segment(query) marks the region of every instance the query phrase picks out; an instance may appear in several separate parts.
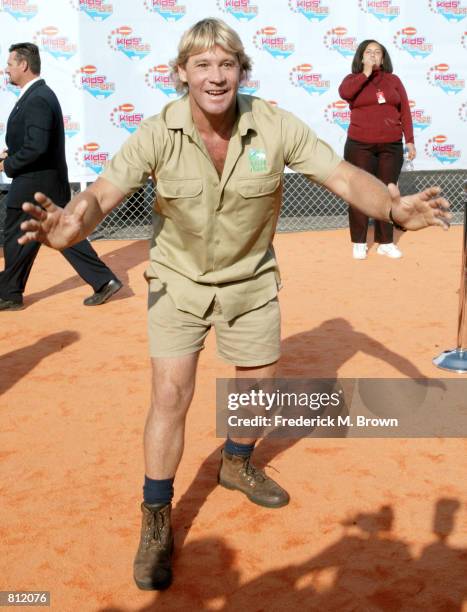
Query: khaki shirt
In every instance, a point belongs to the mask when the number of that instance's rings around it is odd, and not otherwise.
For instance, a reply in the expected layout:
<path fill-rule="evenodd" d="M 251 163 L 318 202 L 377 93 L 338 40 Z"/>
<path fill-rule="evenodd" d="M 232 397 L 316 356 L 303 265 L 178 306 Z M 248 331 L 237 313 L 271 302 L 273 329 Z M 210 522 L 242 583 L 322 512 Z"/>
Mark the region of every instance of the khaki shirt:
<path fill-rule="evenodd" d="M 150 175 L 157 185 L 153 235 L 147 279 L 160 278 L 178 308 L 202 317 L 216 295 L 221 306 L 226 321 L 264 304 L 276 296 L 278 288 L 278 268 L 272 244 L 282 199 L 283 170 L 287 166 L 318 183 L 324 182 L 341 161 L 329 145 L 320 140 L 309 127 L 293 115 L 255 97 L 238 95 L 238 118 L 232 132 L 222 176 L 218 175 L 205 146 L 192 120 L 188 96 L 170 103 L 157 115 L 145 120 L 111 160 L 102 176 L 124 193 L 130 194 L 144 185 Z"/>

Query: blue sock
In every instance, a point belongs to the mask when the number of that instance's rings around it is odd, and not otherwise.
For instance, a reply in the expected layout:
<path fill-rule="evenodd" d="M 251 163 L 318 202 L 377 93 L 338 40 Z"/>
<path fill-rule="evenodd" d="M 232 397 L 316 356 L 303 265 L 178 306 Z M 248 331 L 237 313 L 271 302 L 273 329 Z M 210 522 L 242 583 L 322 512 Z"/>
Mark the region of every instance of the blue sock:
<path fill-rule="evenodd" d="M 225 452 L 230 453 L 228 454 L 244 457 L 249 457 L 252 453 L 255 446 L 255 442 L 251 444 L 243 444 L 232 441 L 230 438 L 227 438 L 225 444 L 224 448 Z"/>
<path fill-rule="evenodd" d="M 166 505 L 172 501 L 174 493 L 173 485 L 174 481 L 174 478 L 159 480 L 149 478 L 145 475 L 145 480 L 143 488 L 144 503 L 151 505 L 156 504 L 162 504 Z"/>

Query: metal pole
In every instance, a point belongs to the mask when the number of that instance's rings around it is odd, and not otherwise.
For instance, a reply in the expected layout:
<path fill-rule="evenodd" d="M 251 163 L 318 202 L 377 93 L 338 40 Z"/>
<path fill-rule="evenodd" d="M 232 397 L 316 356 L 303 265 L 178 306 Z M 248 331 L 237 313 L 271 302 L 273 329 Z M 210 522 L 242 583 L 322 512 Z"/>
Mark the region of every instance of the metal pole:
<path fill-rule="evenodd" d="M 460 285 L 459 296 L 458 326 L 457 341 L 457 348 L 452 350 L 445 351 L 433 359 L 433 363 L 439 368 L 459 373 L 467 373 L 467 339 L 466 304 L 467 280 L 467 181 L 464 185 L 463 204 L 464 202 L 464 222 Z"/>

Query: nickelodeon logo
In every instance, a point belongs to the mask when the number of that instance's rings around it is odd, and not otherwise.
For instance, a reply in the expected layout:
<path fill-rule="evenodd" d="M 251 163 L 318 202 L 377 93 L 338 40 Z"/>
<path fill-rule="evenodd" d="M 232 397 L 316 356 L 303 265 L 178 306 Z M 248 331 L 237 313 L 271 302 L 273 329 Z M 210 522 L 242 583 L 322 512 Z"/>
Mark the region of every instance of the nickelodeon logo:
<path fill-rule="evenodd" d="M 84 145 L 83 144 L 83 149 L 86 151 L 94 152 L 98 150 L 100 147 L 100 145 L 96 143 L 92 142 Z"/>
<path fill-rule="evenodd" d="M 328 123 L 334 124 L 340 127 L 345 131 L 348 129 L 350 122 L 350 110 L 348 107 L 348 103 L 340 99 L 327 105 L 324 110 L 324 114 L 325 118 Z"/>
<path fill-rule="evenodd" d="M 153 67 L 152 72 L 154 74 L 153 78 L 154 82 L 163 82 L 167 83 L 171 81 L 171 69 L 169 65 L 165 64 L 160 64 Z"/>
<path fill-rule="evenodd" d="M 444 164 L 452 164 L 456 162 L 461 158 L 462 150 L 457 148 L 454 144 L 447 142 L 448 138 L 442 134 L 438 134 L 426 142 L 425 147 L 425 153 L 430 157 L 435 157 L 440 162 Z"/>
<path fill-rule="evenodd" d="M 133 31 L 133 29 L 129 26 L 121 26 L 115 30 L 115 32 L 125 37 L 130 35 Z"/>
<path fill-rule="evenodd" d="M 272 36 L 276 35 L 278 29 L 272 26 L 266 26 L 260 30 L 260 33 L 265 35 L 266 36 Z"/>
<path fill-rule="evenodd" d="M 326 92 L 330 87 L 330 80 L 324 80 L 321 74 L 313 71 L 313 66 L 309 63 L 302 63 L 293 68 L 289 73 L 289 80 L 294 86 L 303 88 L 310 94 L 318 94 L 320 95 Z"/>
<path fill-rule="evenodd" d="M 282 58 L 286 58 L 294 52 L 296 46 L 292 43 L 288 43 L 286 37 L 282 35 L 278 35 L 278 29 L 274 26 L 266 26 L 255 32 L 253 39 L 253 43 L 256 48 L 267 51 L 275 58 L 281 57 Z"/>
<path fill-rule="evenodd" d="M 125 113 L 131 113 L 133 112 L 135 108 L 133 104 L 129 103 L 125 103 L 127 104 L 123 104 L 118 107 L 118 110 Z"/>
<path fill-rule="evenodd" d="M 135 113 L 135 106 L 131 103 L 124 103 L 114 108 L 110 114 L 110 122 L 116 127 L 125 129 L 132 134 L 137 129 L 144 117 L 144 113 Z"/>
<path fill-rule="evenodd" d="M 446 93 L 452 93 L 456 94 L 463 90 L 465 86 L 465 80 L 459 77 L 459 75 L 455 72 L 449 71 L 451 67 L 446 63 L 439 63 L 428 70 L 426 77 L 429 83 L 433 86 L 441 88 Z"/>
<path fill-rule="evenodd" d="M 407 26 L 396 32 L 396 33 L 393 37 L 393 41 L 396 47 L 407 52 L 414 57 L 419 56 L 423 58 L 429 55 L 433 50 L 433 45 L 427 42 L 425 37 L 420 35 L 414 26 Z"/>
<path fill-rule="evenodd" d="M 59 31 L 58 27 L 52 26 L 48 26 L 46 27 L 45 27 L 40 30 L 40 34 L 52 37 L 57 35 Z"/>
<path fill-rule="evenodd" d="M 413 124 L 414 129 L 423 130 L 430 126 L 432 121 L 431 116 L 425 114 L 424 109 L 420 108 L 416 108 L 416 102 L 413 100 L 409 100 L 408 102 L 411 113 Z"/>
<path fill-rule="evenodd" d="M 149 87 L 160 91 L 169 97 L 173 97 L 177 95 L 175 83 L 173 77 L 172 71 L 169 65 L 161 63 L 150 68 L 145 75 L 145 81 L 148 86 Z"/>
<path fill-rule="evenodd" d="M 83 147 L 78 149 L 75 155 L 76 162 L 89 168 L 98 175 L 102 172 L 104 165 L 109 158 L 109 153 L 100 151 L 100 145 L 96 142 L 90 142 L 83 145 Z"/>
<path fill-rule="evenodd" d="M 97 74 L 97 69 L 95 65 L 88 64 L 77 69 L 73 75 L 73 84 L 79 89 L 83 89 L 95 97 L 107 97 L 113 94 L 115 90 L 115 83 L 107 81 L 107 77 L 101 74 Z"/>
<path fill-rule="evenodd" d="M 357 46 L 356 38 L 348 35 L 348 29 L 344 26 L 339 26 L 326 32 L 323 40 L 324 44 L 327 48 L 338 52 L 345 57 L 353 55 L 356 50 Z"/>
<path fill-rule="evenodd" d="M 343 27 L 338 27 L 333 29 L 329 32 L 332 34 L 339 37 L 344 36 L 347 34 L 347 28 Z"/>
<path fill-rule="evenodd" d="M 80 72 L 87 75 L 91 75 L 96 73 L 97 69 L 95 66 L 91 65 L 87 65 L 85 66 L 80 68 Z"/>

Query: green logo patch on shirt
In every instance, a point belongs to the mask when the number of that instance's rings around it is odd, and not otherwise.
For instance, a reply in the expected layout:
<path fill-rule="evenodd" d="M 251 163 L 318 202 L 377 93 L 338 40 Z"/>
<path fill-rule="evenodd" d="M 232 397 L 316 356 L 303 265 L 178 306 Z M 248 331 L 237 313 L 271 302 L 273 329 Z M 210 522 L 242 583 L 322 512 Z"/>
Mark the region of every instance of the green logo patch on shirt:
<path fill-rule="evenodd" d="M 263 172 L 267 171 L 267 165 L 266 154 L 265 150 L 261 149 L 255 149 L 251 148 L 248 152 L 248 156 L 250 165 L 250 170 L 253 172 Z"/>

